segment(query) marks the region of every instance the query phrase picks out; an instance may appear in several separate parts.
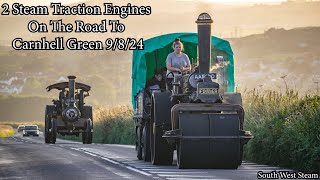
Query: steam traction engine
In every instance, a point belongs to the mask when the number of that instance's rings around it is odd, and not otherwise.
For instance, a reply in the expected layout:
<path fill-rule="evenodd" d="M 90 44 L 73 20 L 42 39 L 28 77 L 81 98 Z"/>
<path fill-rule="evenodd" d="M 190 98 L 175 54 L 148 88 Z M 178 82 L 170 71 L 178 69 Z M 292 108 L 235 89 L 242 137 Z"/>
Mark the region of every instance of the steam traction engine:
<path fill-rule="evenodd" d="M 89 96 L 90 86 L 81 83 L 75 82 L 76 76 L 68 76 L 69 82 L 64 82 L 58 83 L 51 85 L 46 88 L 48 92 L 54 89 L 59 90 L 59 99 L 53 101 L 53 105 L 47 105 L 45 111 L 45 143 L 50 143 L 55 144 L 57 135 L 57 132 L 63 136 L 68 135 L 74 135 L 79 136 L 80 132 L 82 134 L 82 138 L 83 144 L 91 144 L 92 142 L 93 127 L 92 108 L 91 106 L 85 106 L 84 99 L 85 97 Z"/>
<path fill-rule="evenodd" d="M 136 126 L 136 135 L 137 139 L 136 143 L 137 157 L 146 161 L 150 161 L 156 165 L 171 165 L 173 161 L 173 151 L 177 150 L 177 166 L 180 168 L 227 168 L 236 169 L 242 162 L 243 150 L 243 146 L 252 138 L 251 133 L 243 130 L 244 118 L 244 110 L 242 106 L 241 94 L 232 92 L 226 92 L 228 84 L 227 74 L 224 68 L 228 65 L 221 56 L 216 56 L 216 68 L 210 71 L 211 63 L 211 17 L 206 13 L 201 13 L 196 22 L 198 26 L 198 66 L 190 73 L 184 74 L 176 72 L 172 72 L 173 78 L 166 77 L 167 89 L 144 87 L 135 97 L 135 110 L 134 119 Z M 188 36 L 184 41 L 189 41 Z"/>

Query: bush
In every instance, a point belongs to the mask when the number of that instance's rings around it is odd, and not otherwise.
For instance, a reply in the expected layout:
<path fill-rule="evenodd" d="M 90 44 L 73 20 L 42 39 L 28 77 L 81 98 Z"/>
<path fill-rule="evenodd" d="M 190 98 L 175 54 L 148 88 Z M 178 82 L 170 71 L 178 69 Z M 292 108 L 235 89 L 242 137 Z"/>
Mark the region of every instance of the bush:
<path fill-rule="evenodd" d="M 299 97 L 297 92 L 289 91 L 285 94 L 282 94 L 274 92 L 267 92 L 260 94 L 254 91 L 250 94 L 247 94 L 244 99 L 244 107 L 246 111 L 245 128 L 249 130 L 253 133 L 254 137 L 245 148 L 245 158 L 256 162 L 292 168 L 303 171 L 317 171 L 319 168 L 316 162 L 320 157 L 320 103 L 320 96 L 311 96 Z"/>
<path fill-rule="evenodd" d="M 134 129 L 134 123 L 132 118 L 133 116 L 133 110 L 128 106 L 120 106 L 115 108 L 105 109 L 100 109 L 96 110 L 95 117 L 98 120 L 94 124 L 94 136 L 93 141 L 95 142 L 113 144 L 134 144 L 135 140 Z"/>

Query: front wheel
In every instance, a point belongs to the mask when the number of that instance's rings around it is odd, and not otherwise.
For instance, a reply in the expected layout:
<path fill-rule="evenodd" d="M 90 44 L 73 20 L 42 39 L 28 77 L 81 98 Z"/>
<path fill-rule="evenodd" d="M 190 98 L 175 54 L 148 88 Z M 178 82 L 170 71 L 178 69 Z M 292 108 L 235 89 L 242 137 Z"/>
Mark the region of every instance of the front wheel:
<path fill-rule="evenodd" d="M 92 125 L 92 121 L 90 119 L 86 121 L 85 127 L 85 131 L 83 132 L 82 133 L 82 138 L 83 144 L 91 144 L 92 142 L 93 135 L 92 134 L 92 129 L 93 129 Z"/>
<path fill-rule="evenodd" d="M 52 119 L 51 122 L 51 128 L 50 137 L 51 141 L 49 141 L 53 144 L 55 144 L 56 140 L 56 129 L 57 131 L 56 123 L 56 119 Z"/>
<path fill-rule="evenodd" d="M 45 139 L 45 143 L 50 143 L 50 136 L 49 132 L 50 126 L 50 122 L 47 117 L 45 120 L 45 128 L 44 133 Z"/>

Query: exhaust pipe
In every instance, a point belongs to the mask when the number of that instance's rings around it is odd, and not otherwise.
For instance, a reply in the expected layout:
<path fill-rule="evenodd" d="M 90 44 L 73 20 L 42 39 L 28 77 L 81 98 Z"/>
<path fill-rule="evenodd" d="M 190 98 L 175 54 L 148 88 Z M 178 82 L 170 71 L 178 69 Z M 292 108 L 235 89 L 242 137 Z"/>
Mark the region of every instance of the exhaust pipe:
<path fill-rule="evenodd" d="M 209 73 L 210 69 L 210 65 L 211 61 L 210 62 L 211 56 L 211 25 L 213 22 L 213 21 L 208 13 L 201 13 L 198 17 L 197 22 L 196 20 L 198 31 L 198 42 L 199 62 L 199 73 L 204 74 L 205 74 Z"/>
<path fill-rule="evenodd" d="M 75 98 L 75 82 L 76 76 L 68 76 L 69 82 L 68 81 L 69 93 L 68 98 L 70 101 L 70 105 L 74 104 Z"/>

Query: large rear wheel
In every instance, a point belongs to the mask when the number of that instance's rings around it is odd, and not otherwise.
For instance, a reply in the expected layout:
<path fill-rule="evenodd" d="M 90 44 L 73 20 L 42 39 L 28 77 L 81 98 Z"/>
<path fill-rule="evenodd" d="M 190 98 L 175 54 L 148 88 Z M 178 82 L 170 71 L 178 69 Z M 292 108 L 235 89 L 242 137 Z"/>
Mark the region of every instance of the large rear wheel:
<path fill-rule="evenodd" d="M 136 148 L 137 156 L 138 160 L 142 160 L 142 130 L 140 126 L 139 125 L 136 129 Z"/>
<path fill-rule="evenodd" d="M 152 164 L 157 165 L 172 165 L 173 159 L 173 150 L 168 143 L 163 137 L 162 139 L 163 132 L 162 128 L 158 127 L 155 126 L 155 123 L 152 123 L 151 134 L 151 158 Z"/>
<path fill-rule="evenodd" d="M 150 162 L 151 160 L 150 143 L 150 125 L 148 124 L 151 124 L 147 122 L 143 128 L 142 133 L 142 139 L 141 143 L 142 149 L 142 159 L 147 162 Z"/>
<path fill-rule="evenodd" d="M 172 105 L 170 101 L 170 93 L 166 92 L 162 93 L 163 92 L 159 93 L 154 93 L 153 95 L 151 109 L 151 113 L 150 136 L 151 158 L 152 164 L 157 165 L 171 165 L 173 161 L 173 149 L 166 139 L 162 137 L 163 134 L 166 129 L 162 129 L 167 125 L 171 125 L 171 109 Z"/>

